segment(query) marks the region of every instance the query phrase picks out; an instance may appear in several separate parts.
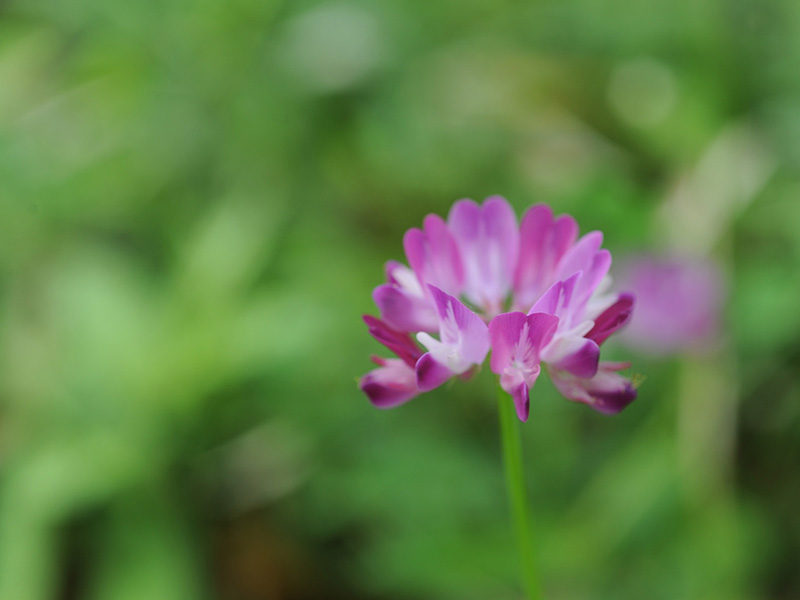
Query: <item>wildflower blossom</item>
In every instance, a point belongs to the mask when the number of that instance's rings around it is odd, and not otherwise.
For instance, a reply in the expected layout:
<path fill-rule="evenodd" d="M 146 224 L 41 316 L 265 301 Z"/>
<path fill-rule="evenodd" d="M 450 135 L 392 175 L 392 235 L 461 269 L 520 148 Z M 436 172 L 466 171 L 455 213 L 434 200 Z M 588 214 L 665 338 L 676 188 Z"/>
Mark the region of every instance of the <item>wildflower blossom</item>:
<path fill-rule="evenodd" d="M 624 266 L 621 279 L 637 296 L 637 312 L 620 340 L 633 348 L 654 355 L 668 355 L 684 351 L 699 352 L 709 350 L 720 337 L 720 323 L 724 291 L 723 279 L 718 266 L 711 261 L 695 258 L 642 255 L 628 260 Z"/>
<path fill-rule="evenodd" d="M 422 392 L 434 389 L 455 375 L 468 376 L 474 368 L 482 364 L 491 349 L 490 367 L 499 377 L 501 387 L 512 396 L 518 417 L 525 422 L 529 415 L 529 393 L 545 364 L 557 389 L 570 400 L 585 403 L 602 412 L 617 413 L 637 397 L 632 383 L 617 373 L 628 365 L 600 362 L 600 346 L 629 320 L 633 306 L 633 295 L 607 293 L 611 254 L 602 248 L 602 233 L 595 231 L 578 238 L 578 226 L 570 215 L 555 217 L 547 205 L 532 206 L 519 223 L 507 200 L 494 195 L 480 205 L 468 199 L 455 202 L 446 221 L 434 214 L 424 218 L 422 229 L 412 228 L 404 235 L 403 244 L 409 266 L 390 260 L 386 267 L 386 281 L 372 292 L 381 317 L 364 316 L 371 334 L 398 358 L 372 358 L 380 367 L 363 376 L 359 385 L 376 406 L 386 408 L 405 402 Z"/>

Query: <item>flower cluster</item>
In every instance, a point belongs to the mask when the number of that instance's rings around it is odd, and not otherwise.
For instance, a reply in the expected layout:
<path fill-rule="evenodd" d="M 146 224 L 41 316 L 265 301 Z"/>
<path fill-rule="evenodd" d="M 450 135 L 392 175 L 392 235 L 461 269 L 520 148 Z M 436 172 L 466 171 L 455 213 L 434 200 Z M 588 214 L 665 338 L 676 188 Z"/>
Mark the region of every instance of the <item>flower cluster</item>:
<path fill-rule="evenodd" d="M 617 413 L 637 397 L 633 384 L 617 372 L 629 366 L 625 363 L 599 362 L 600 345 L 629 320 L 633 305 L 632 294 L 608 294 L 611 254 L 602 248 L 602 233 L 595 231 L 578 238 L 578 226 L 570 215 L 555 217 L 548 205 L 535 205 L 525 213 L 519 226 L 513 210 L 505 199 L 493 195 L 481 205 L 466 199 L 454 203 L 446 222 L 438 215 L 427 215 L 421 229 L 411 228 L 402 239 L 409 266 L 391 260 L 386 267 L 386 281 L 372 293 L 381 317 L 364 316 L 371 335 L 397 356 L 393 358 L 372 357 L 378 368 L 361 377 L 360 386 L 374 405 L 383 408 L 396 406 L 482 364 L 491 348 L 490 370 L 499 375 L 501 387 L 512 396 L 519 419 L 528 420 L 530 392 L 544 363 L 557 389 L 568 399 L 587 404 L 604 413 Z"/>
<path fill-rule="evenodd" d="M 711 260 L 674 255 L 641 255 L 627 259 L 622 272 L 620 281 L 637 295 L 637 312 L 619 341 L 641 352 L 657 356 L 665 356 L 682 352 L 703 353 L 712 350 L 719 342 L 722 330 L 721 325 L 725 291 L 725 282 L 719 266 Z"/>

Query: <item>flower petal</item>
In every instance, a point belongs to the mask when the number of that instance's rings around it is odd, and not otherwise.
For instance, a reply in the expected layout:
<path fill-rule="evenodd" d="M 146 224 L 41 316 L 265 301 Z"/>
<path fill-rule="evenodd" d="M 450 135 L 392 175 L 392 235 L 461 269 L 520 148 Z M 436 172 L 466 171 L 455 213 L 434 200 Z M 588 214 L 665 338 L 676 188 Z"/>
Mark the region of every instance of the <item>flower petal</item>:
<path fill-rule="evenodd" d="M 388 326 L 386 323 L 370 315 L 364 315 L 363 320 L 367 325 L 370 333 L 375 339 L 397 355 L 400 359 L 413 368 L 422 353 L 420 349 L 407 333 L 396 331 Z"/>
<path fill-rule="evenodd" d="M 415 378 L 416 384 L 420 391 L 429 391 L 439 386 L 456 374 L 453 371 L 437 361 L 430 352 L 422 355 L 416 364 L 415 370 L 416 376 Z"/>
<path fill-rule="evenodd" d="M 377 286 L 373 292 L 373 299 L 380 312 L 382 320 L 395 330 L 402 331 L 436 331 L 438 327 L 438 319 L 435 309 L 428 299 L 410 293 L 394 284 L 389 283 Z"/>
<path fill-rule="evenodd" d="M 490 365 L 493 372 L 500 375 L 500 386 L 513 397 L 518 416 L 523 422 L 528 419 L 529 393 L 540 373 L 540 349 L 549 343 L 558 326 L 557 317 L 543 313 L 528 315 L 518 312 L 497 315 L 489 324 L 489 328 L 492 350 Z"/>
<path fill-rule="evenodd" d="M 528 314 L 541 312 L 558 316 L 561 321 L 558 326 L 562 329 L 568 329 L 573 326 L 572 321 L 572 301 L 576 285 L 583 272 L 577 272 L 565 280 L 555 282 L 532 307 Z"/>
<path fill-rule="evenodd" d="M 599 345 L 603 343 L 606 339 L 625 325 L 629 320 L 632 313 L 634 302 L 634 297 L 632 294 L 624 293 L 619 296 L 618 300 L 595 319 L 594 327 L 587 333 L 586 337 L 593 340 Z"/>
<path fill-rule="evenodd" d="M 575 296 L 574 302 L 582 308 L 586 305 L 608 273 L 612 262 L 610 251 L 603 249 L 596 252 L 591 258 L 585 270 L 582 270 L 582 275 L 576 283 Z"/>
<path fill-rule="evenodd" d="M 554 361 L 548 359 L 548 362 L 558 369 L 566 371 L 576 376 L 585 378 L 594 376 L 598 369 L 600 350 L 599 346 L 595 341 L 584 338 L 562 338 L 560 341 L 561 346 L 559 350 L 562 356 Z"/>
<path fill-rule="evenodd" d="M 464 277 L 463 268 L 457 244 L 453 236 L 444 221 L 438 215 L 428 215 L 424 220 L 423 224 L 424 230 L 413 228 L 407 231 L 404 237 L 403 243 L 409 264 L 419 278 L 421 284 L 432 284 L 452 294 L 458 294 L 462 291 Z"/>
<path fill-rule="evenodd" d="M 561 303 L 562 292 L 564 284 L 562 281 L 558 281 L 553 284 L 547 290 L 531 308 L 529 314 L 538 313 L 538 312 L 555 315 L 557 314 Z"/>
<path fill-rule="evenodd" d="M 414 271 L 403 264 L 396 261 L 388 261 L 385 266 L 385 273 L 388 283 L 396 285 L 405 291 L 413 295 L 420 297 L 424 297 L 425 293 Z"/>
<path fill-rule="evenodd" d="M 553 383 L 564 396 L 571 400 L 587 404 L 598 411 L 607 414 L 615 414 L 621 411 L 637 397 L 637 390 L 630 380 L 616 373 L 628 367 L 629 363 L 601 363 L 597 373 L 593 378 L 578 378 L 558 369 L 551 369 L 550 373 Z"/>
<path fill-rule="evenodd" d="M 459 360 L 448 361 L 448 366 L 458 373 L 465 371 L 471 364 L 481 364 L 485 359 L 490 347 L 489 334 L 486 324 L 473 312 L 458 300 L 432 285 L 428 285 L 429 289 L 433 297 L 439 317 L 440 325 L 440 338 L 439 343 L 448 347 L 448 352 L 454 352 Z M 428 347 L 423 339 L 430 340 L 430 336 L 423 338 L 421 333 L 418 339 Z M 463 368 L 456 366 L 459 362 L 463 363 Z"/>
<path fill-rule="evenodd" d="M 523 290 L 538 286 L 544 273 L 547 269 L 548 258 L 552 259 L 547 252 L 547 244 L 553 222 L 553 213 L 549 206 L 540 204 L 528 209 L 523 216 L 520 226 L 520 249 L 519 260 L 515 273 L 515 289 L 518 293 Z M 552 268 L 552 263 L 548 266 Z"/>
<path fill-rule="evenodd" d="M 544 313 L 536 313 L 531 315 L 515 312 L 498 315 L 489 323 L 489 329 L 492 351 L 490 366 L 494 373 L 500 374 L 515 363 L 531 367 L 539 364 L 540 350 L 550 342 L 558 325 L 558 318 Z"/>
<path fill-rule="evenodd" d="M 577 223 L 571 217 L 564 215 L 554 220 L 552 210 L 547 205 L 536 205 L 527 210 L 522 219 L 520 227 L 520 247 L 518 260 L 514 275 L 515 306 L 526 310 L 556 278 L 554 272 L 556 266 L 576 239 L 578 231 Z"/>
<path fill-rule="evenodd" d="M 528 420 L 530 403 L 529 387 L 524 381 L 510 391 L 513 399 L 517 415 L 521 422 L 525 422 Z"/>
<path fill-rule="evenodd" d="M 465 291 L 470 300 L 485 308 L 486 312 L 491 315 L 496 314 L 501 310 L 502 302 L 510 290 L 518 253 L 519 233 L 514 211 L 505 199 L 499 196 L 492 196 L 485 201 L 482 207 L 471 200 L 461 200 L 455 203 L 448 216 L 448 224 L 459 246 L 465 270 Z"/>
<path fill-rule="evenodd" d="M 595 255 L 599 250 L 603 240 L 603 234 L 599 231 L 593 231 L 580 238 L 564 255 L 558 265 L 556 272 L 556 279 L 565 279 L 577 271 L 589 271 L 591 267 Z"/>
<path fill-rule="evenodd" d="M 490 359 L 490 366 L 493 373 L 498 374 L 502 373 L 513 361 L 516 348 L 519 343 L 521 330 L 526 321 L 526 314 L 519 312 L 499 314 L 489 323 L 489 329 L 492 353 Z"/>
<path fill-rule="evenodd" d="M 399 359 L 384 359 L 375 357 L 375 361 L 380 367 L 365 374 L 359 382 L 359 387 L 368 397 L 372 404 L 379 408 L 390 408 L 406 402 L 419 394 L 420 390 L 417 388 L 415 370 Z"/>

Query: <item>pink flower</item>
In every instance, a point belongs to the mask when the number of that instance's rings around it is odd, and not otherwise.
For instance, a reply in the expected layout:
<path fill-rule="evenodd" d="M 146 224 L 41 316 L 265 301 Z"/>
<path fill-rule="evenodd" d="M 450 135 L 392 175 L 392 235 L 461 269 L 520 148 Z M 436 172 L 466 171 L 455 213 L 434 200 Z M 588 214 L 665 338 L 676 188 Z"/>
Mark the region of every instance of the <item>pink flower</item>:
<path fill-rule="evenodd" d="M 540 350 L 552 340 L 558 325 L 558 317 L 544 313 L 536 313 L 528 315 L 518 312 L 513 312 L 499 315 L 490 322 L 489 329 L 492 345 L 492 354 L 490 364 L 492 371 L 500 376 L 500 383 L 503 389 L 512 395 L 517 413 L 521 420 L 526 421 L 529 413 L 529 393 L 541 371 L 540 363 L 541 359 Z"/>
<path fill-rule="evenodd" d="M 417 336 L 418 341 L 427 348 L 428 352 L 422 355 L 415 365 L 418 388 L 422 391 L 427 391 L 437 387 L 454 375 L 463 374 L 473 366 L 482 364 L 488 354 L 490 346 L 488 326 L 479 317 L 458 300 L 429 284 L 429 289 L 434 299 L 439 319 L 439 340 L 424 332 L 420 332 Z"/>
<path fill-rule="evenodd" d="M 602 342 L 626 324 L 632 312 L 633 295 L 605 293 L 612 256 L 601 248 L 603 234 L 593 231 L 578 239 L 578 226 L 570 215 L 554 218 L 550 208 L 540 204 L 527 210 L 519 227 L 514 212 L 506 200 L 495 195 L 479 205 L 469 199 L 455 202 L 446 221 L 433 214 L 425 218 L 422 229 L 409 229 L 404 238 L 404 247 L 410 267 L 391 261 L 386 266 L 386 281 L 372 293 L 382 318 L 364 317 L 373 336 L 399 358 L 374 360 L 380 367 L 363 376 L 359 385 L 377 407 L 389 407 L 405 402 L 422 392 L 434 389 L 455 375 L 467 376 L 484 361 L 491 348 L 491 370 L 499 376 L 501 387 L 512 396 L 520 420 L 528 420 L 529 394 L 545 363 L 557 388 L 570 400 L 585 403 L 602 412 L 619 412 L 637 396 L 634 386 L 617 373 L 623 366 L 599 362 Z"/>
<path fill-rule="evenodd" d="M 706 351 L 719 337 L 724 290 L 723 279 L 718 267 L 710 261 L 694 258 L 641 256 L 626 263 L 621 280 L 638 295 L 637 314 L 620 340 L 626 344 L 641 351 L 656 355 L 665 355 L 685 351 Z"/>
<path fill-rule="evenodd" d="M 590 378 L 580 378 L 565 372 L 558 372 L 552 373 L 552 380 L 559 391 L 569 399 L 591 405 L 594 409 L 607 414 L 616 414 L 636 398 L 636 391 L 631 381 L 617 374 L 620 370 L 630 367 L 629 363 L 618 363 L 602 362 L 599 366 L 596 374 Z"/>

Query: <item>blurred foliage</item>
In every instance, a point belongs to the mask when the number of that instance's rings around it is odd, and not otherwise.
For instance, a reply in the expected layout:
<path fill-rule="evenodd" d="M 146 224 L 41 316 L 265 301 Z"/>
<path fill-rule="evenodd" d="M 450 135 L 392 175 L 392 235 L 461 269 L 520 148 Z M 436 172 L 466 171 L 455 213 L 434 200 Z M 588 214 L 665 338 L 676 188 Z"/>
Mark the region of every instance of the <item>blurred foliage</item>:
<path fill-rule="evenodd" d="M 800 3 L 784 0 L 482 2 L 198 0 L 120 2 L 20 0 L 0 2 L 0 599 L 438 599 L 519 598 L 516 558 L 508 526 L 490 373 L 431 393 L 389 413 L 373 410 L 353 383 L 377 348 L 360 321 L 386 260 L 402 258 L 401 235 L 430 212 L 444 214 L 455 199 L 501 193 L 521 212 L 536 201 L 575 215 L 584 230 L 602 229 L 614 256 L 654 249 L 712 255 L 724 266 L 729 283 L 726 337 L 709 355 L 656 360 L 616 350 L 646 377 L 637 402 L 613 420 L 564 401 L 540 379 L 523 437 L 548 599 L 747 599 L 800 597 L 800 489 L 796 476 L 800 451 L 800 233 Z"/>

